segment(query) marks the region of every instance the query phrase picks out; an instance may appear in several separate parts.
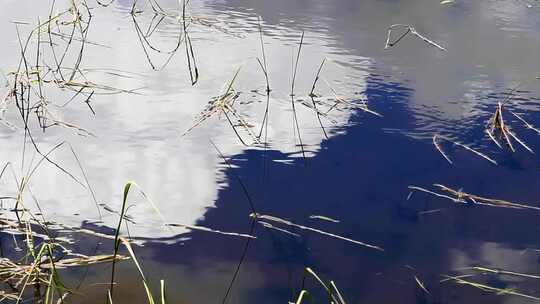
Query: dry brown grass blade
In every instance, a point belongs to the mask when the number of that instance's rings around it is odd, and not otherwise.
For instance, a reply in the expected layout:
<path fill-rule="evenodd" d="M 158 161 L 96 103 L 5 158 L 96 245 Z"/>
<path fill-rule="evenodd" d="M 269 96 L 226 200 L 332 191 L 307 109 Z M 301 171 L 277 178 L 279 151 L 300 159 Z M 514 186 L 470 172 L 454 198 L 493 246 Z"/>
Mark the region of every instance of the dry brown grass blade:
<path fill-rule="evenodd" d="M 63 259 L 55 263 L 54 267 L 60 269 L 72 267 L 78 267 L 98 264 L 105 263 L 112 263 L 115 258 L 111 255 L 95 255 L 97 256 L 80 257 Z M 53 266 L 49 263 L 44 263 L 39 266 L 44 269 L 49 269 Z M 126 260 L 130 258 L 123 255 L 117 255 L 115 260 Z"/>
<path fill-rule="evenodd" d="M 264 220 L 272 222 L 278 223 L 289 226 L 304 230 L 311 231 L 317 233 L 334 238 L 342 240 L 356 244 L 365 247 L 381 251 L 384 251 L 384 249 L 378 246 L 359 241 L 334 234 L 317 229 L 293 223 L 287 220 L 282 219 L 274 216 L 256 214 L 252 214 L 249 216 L 254 217 L 258 220 Z"/>
<path fill-rule="evenodd" d="M 540 130 L 535 127 L 524 119 L 519 115 L 513 112 L 514 111 L 509 111 L 512 115 L 519 119 L 520 121 L 524 123 L 524 125 L 527 129 L 531 129 L 532 130 L 538 134 L 540 134 Z"/>
<path fill-rule="evenodd" d="M 512 152 L 515 152 L 515 149 L 512 143 L 512 139 L 519 143 L 520 145 L 531 153 L 535 152 L 521 139 L 517 135 L 505 122 L 503 115 L 503 103 L 498 101 L 497 107 L 495 113 L 491 117 L 486 128 L 486 132 L 492 141 L 494 141 L 501 149 L 502 147 L 496 137 L 500 137 L 504 142 L 508 146 Z M 533 130 L 538 133 L 539 131 L 526 121 L 518 115 L 510 111 L 514 116 L 524 123 L 526 127 Z"/>
<path fill-rule="evenodd" d="M 415 191 L 414 190 L 423 192 L 442 198 L 450 200 L 456 203 L 473 204 L 486 206 L 503 208 L 520 209 L 536 210 L 540 211 L 540 207 L 517 203 L 507 201 L 498 199 L 493 199 L 480 196 L 464 192 L 460 190 L 455 190 L 441 184 L 435 184 L 433 185 L 444 193 L 440 193 L 426 189 L 421 187 L 413 186 L 407 187 L 411 190 Z"/>

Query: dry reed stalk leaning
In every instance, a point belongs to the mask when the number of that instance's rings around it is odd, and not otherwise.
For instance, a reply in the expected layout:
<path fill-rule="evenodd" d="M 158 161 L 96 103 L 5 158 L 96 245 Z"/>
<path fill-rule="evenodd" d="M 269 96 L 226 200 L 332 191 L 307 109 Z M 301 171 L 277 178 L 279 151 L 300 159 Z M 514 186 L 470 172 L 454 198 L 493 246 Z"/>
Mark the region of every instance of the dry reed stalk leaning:
<path fill-rule="evenodd" d="M 523 147 L 531 153 L 535 152 L 522 140 L 518 137 L 516 133 L 512 131 L 510 126 L 507 125 L 504 119 L 503 114 L 503 103 L 498 101 L 497 107 L 494 113 L 489 120 L 485 131 L 491 140 L 495 142 L 498 147 L 502 148 L 502 146 L 497 138 L 502 139 L 512 152 L 515 152 L 515 149 L 512 143 L 512 138 L 517 142 Z M 516 114 L 512 114 L 522 121 L 526 123 L 526 126 L 534 130 L 537 130 L 529 124 Z"/>

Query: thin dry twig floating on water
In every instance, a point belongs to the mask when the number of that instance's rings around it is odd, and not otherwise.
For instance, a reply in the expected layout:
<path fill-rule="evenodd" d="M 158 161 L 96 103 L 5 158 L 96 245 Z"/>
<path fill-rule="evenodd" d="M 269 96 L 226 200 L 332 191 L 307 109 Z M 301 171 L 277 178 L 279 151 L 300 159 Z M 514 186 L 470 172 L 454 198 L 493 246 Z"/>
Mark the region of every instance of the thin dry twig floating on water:
<path fill-rule="evenodd" d="M 437 43 L 423 35 L 417 32 L 413 26 L 406 24 L 394 24 L 389 27 L 387 33 L 387 37 L 385 47 L 386 50 L 394 46 L 410 33 L 420 39 L 429 45 L 437 48 L 442 51 L 446 51 L 446 48 Z M 399 28 L 406 29 L 398 38 L 393 41 L 390 41 L 392 32 Z"/>
<path fill-rule="evenodd" d="M 476 266 L 467 268 L 464 269 L 469 269 L 477 271 L 484 273 L 488 273 L 504 275 L 516 276 L 520 277 L 536 279 L 540 279 L 540 275 L 535 275 L 504 270 L 500 269 L 496 269 L 479 266 Z"/>
<path fill-rule="evenodd" d="M 242 237 L 246 238 L 257 239 L 257 237 L 249 234 L 245 234 L 232 232 L 227 232 L 213 229 L 201 226 L 197 226 L 184 224 L 172 223 L 167 223 L 166 226 L 173 227 L 179 227 L 186 228 L 192 230 L 200 231 L 218 234 L 222 235 L 233 236 Z"/>
<path fill-rule="evenodd" d="M 340 223 L 340 220 L 334 219 L 326 216 L 318 215 L 310 215 L 309 218 L 312 219 L 317 219 L 325 221 L 327 221 L 335 223 Z"/>
<path fill-rule="evenodd" d="M 289 226 L 304 230 L 310 231 L 331 237 L 349 242 L 366 247 L 373 249 L 379 250 L 380 251 L 384 251 L 384 249 L 378 246 L 355 240 L 338 235 L 323 231 L 318 229 L 300 225 L 296 224 L 284 219 L 269 215 L 265 215 L 257 214 L 252 213 L 250 216 L 255 218 L 258 220 L 264 220 Z"/>
<path fill-rule="evenodd" d="M 427 193 L 438 197 L 447 199 L 457 203 L 480 205 L 486 206 L 503 208 L 520 209 L 539 210 L 540 212 L 540 207 L 506 201 L 504 200 L 487 198 L 472 194 L 464 192 L 460 190 L 455 190 L 441 184 L 433 184 L 443 193 L 440 193 L 417 186 L 407 186 L 412 191 L 419 191 Z"/>
<path fill-rule="evenodd" d="M 515 291 L 514 289 L 508 288 L 497 288 L 489 285 L 471 281 L 464 280 L 462 276 L 444 276 L 447 278 L 441 281 L 453 281 L 458 284 L 470 286 L 474 287 L 486 292 L 494 293 L 498 295 L 512 295 L 521 297 L 526 298 L 532 300 L 539 301 L 540 298 L 530 295 Z"/>
<path fill-rule="evenodd" d="M 535 127 L 524 119 L 519 115 L 511 111 L 509 111 L 512 115 L 519 119 L 520 121 L 524 123 L 524 125 L 527 129 L 531 129 L 532 130 L 538 134 L 540 134 L 540 130 Z"/>
<path fill-rule="evenodd" d="M 427 288 L 426 288 L 424 283 L 415 275 L 414 276 L 415 282 L 416 282 L 420 289 L 424 291 L 426 294 L 430 294 L 430 293 Z"/>
<path fill-rule="evenodd" d="M 433 143 L 435 147 L 447 161 L 451 164 L 453 164 L 453 163 L 449 157 L 444 151 L 438 142 L 438 138 L 449 142 L 457 146 L 459 146 L 483 158 L 496 165 L 497 165 L 497 162 L 491 158 L 484 154 L 464 144 L 454 141 L 451 140 L 445 137 L 435 134 L 432 139 Z"/>

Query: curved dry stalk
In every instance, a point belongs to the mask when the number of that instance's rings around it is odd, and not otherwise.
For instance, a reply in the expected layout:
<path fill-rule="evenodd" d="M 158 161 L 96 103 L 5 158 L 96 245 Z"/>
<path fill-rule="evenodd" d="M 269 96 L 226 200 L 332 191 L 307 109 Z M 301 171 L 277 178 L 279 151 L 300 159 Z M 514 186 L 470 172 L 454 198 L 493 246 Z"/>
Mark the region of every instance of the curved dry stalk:
<path fill-rule="evenodd" d="M 410 33 L 420 39 L 429 45 L 437 48 L 442 51 L 446 51 L 446 48 L 437 43 L 423 35 L 417 32 L 415 28 L 408 24 L 394 24 L 389 27 L 387 33 L 387 37 L 384 49 L 388 49 L 394 46 L 406 36 Z M 392 42 L 390 41 L 392 32 L 398 28 L 404 28 L 405 32 L 395 40 Z"/>
<path fill-rule="evenodd" d="M 492 141 L 494 141 L 498 147 L 503 148 L 499 142 L 495 137 L 498 137 L 504 140 L 505 144 L 509 147 L 512 152 L 515 152 L 515 149 L 512 143 L 512 138 L 517 142 L 524 148 L 531 153 L 535 153 L 524 141 L 520 139 L 517 135 L 505 122 L 503 116 L 503 102 L 498 102 L 497 107 L 495 113 L 491 117 L 486 128 L 486 132 Z M 524 123 L 527 128 L 534 130 L 538 133 L 539 131 L 531 125 L 518 115 L 510 111 L 514 116 Z"/>
<path fill-rule="evenodd" d="M 217 234 L 230 236 L 234 236 L 253 239 L 257 239 L 257 237 L 249 234 L 238 233 L 234 232 L 229 232 L 213 229 L 207 227 L 190 225 L 185 224 L 173 223 L 167 223 L 166 226 L 173 227 L 179 227 L 186 228 L 192 230 L 207 232 Z"/>
<path fill-rule="evenodd" d="M 451 140 L 445 137 L 435 134 L 432 139 L 433 143 L 436 148 L 447 161 L 451 164 L 453 164 L 453 163 L 449 157 L 444 151 L 437 141 L 438 138 L 445 140 L 453 144 L 461 147 L 475 154 L 480 157 L 485 159 L 494 164 L 497 165 L 497 162 L 491 158 L 484 154 L 464 144 L 454 141 Z"/>
<path fill-rule="evenodd" d="M 444 151 L 441 146 L 437 143 L 437 134 L 435 134 L 432 139 L 433 143 L 435 147 L 447 161 L 451 164 L 453 164 L 453 163 L 449 157 Z"/>
<path fill-rule="evenodd" d="M 425 286 L 423 282 L 415 275 L 414 274 L 414 278 L 417 284 L 420 288 L 422 290 L 427 294 L 431 294 L 430 293 L 426 287 Z"/>
<path fill-rule="evenodd" d="M 460 277 L 456 276 L 443 276 L 450 280 L 455 282 L 458 284 L 470 286 L 477 288 L 484 291 L 494 293 L 498 295 L 512 295 L 521 297 L 526 298 L 531 300 L 540 301 L 540 298 L 530 295 L 515 291 L 515 290 L 507 288 L 503 289 L 476 282 L 470 281 L 465 280 Z"/>

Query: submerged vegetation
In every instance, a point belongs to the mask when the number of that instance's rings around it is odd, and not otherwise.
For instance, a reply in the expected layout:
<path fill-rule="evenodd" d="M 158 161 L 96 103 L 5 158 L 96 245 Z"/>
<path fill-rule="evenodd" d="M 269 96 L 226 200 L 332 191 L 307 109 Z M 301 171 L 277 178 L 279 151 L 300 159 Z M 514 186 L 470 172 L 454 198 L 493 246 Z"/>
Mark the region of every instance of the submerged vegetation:
<path fill-rule="evenodd" d="M 129 260 L 140 276 L 147 303 L 168 303 L 166 286 L 175 286 L 178 282 L 168 282 L 161 278 L 158 285 L 143 271 L 145 262 L 136 255 L 141 240 L 130 236 L 129 227 L 137 225 L 128 212 L 131 206 L 129 194 L 135 188 L 159 221 L 158 229 L 180 228 L 244 240 L 242 254 L 222 300 L 226 304 L 244 262 L 251 242 L 258 241 L 257 226 L 268 232 L 278 232 L 297 239 L 313 234 L 345 243 L 376 254 L 387 254 L 390 250 L 374 241 L 360 241 L 355 237 L 328 229 L 325 224 L 339 225 L 342 221 L 323 214 L 308 217 L 322 227 L 300 224 L 299 219 L 267 214 L 259 209 L 241 177 L 235 174 L 231 162 L 212 140 L 212 145 L 239 183 L 248 205 L 250 225 L 249 232 L 229 231 L 185 223 L 170 222 L 145 192 L 133 182 L 125 183 L 120 211 L 98 202 L 82 161 L 69 142 L 63 140 L 48 150 L 43 148 L 40 136 L 52 128 L 61 128 L 83 137 L 96 137 L 94 133 L 75 122 L 63 118 L 75 104 L 85 108 L 91 116 L 99 115 L 94 106 L 95 99 L 111 95 L 143 95 L 145 88 L 123 88 L 100 82 L 97 75 L 125 79 L 139 77 L 135 73 L 124 70 L 87 68 L 84 61 L 88 46 L 108 48 L 101 42 L 87 39 L 95 16 L 115 3 L 85 0 L 58 1 L 52 0 L 48 16 L 37 18 L 37 24 L 14 21 L 20 58 L 14 69 L 6 74 L 7 92 L 0 99 L 0 121 L 6 128 L 23 131 L 23 145 L 20 164 L 6 163 L 0 171 L 0 182 L 14 184 L 13 190 L 1 189 L 0 197 L 1 209 L 0 220 L 2 239 L 0 265 L 0 302 L 19 303 L 72 303 L 71 297 L 80 293 L 80 286 L 71 286 L 64 278 L 65 273 L 73 269 L 87 269 L 101 263 L 110 268 L 110 281 L 95 283 L 104 286 L 103 300 L 111 304 L 123 301 L 114 288 L 123 282 L 118 280 L 119 264 Z M 314 75 L 300 75 L 299 70 L 307 37 L 304 31 L 296 33 L 291 64 L 290 90 L 284 93 L 273 87 L 274 76 L 270 71 L 271 63 L 265 49 L 265 37 L 262 19 L 258 16 L 257 21 L 260 55 L 255 60 L 264 77 L 262 94 L 256 88 L 250 91 L 263 99 L 264 111 L 261 122 L 251 121 L 252 114 L 243 112 L 237 81 L 242 69 L 238 68 L 220 92 L 207 103 L 187 129 L 177 137 L 180 142 L 212 119 L 225 121 L 232 138 L 245 146 L 264 150 L 264 176 L 268 170 L 269 128 L 274 100 L 284 101 L 290 107 L 295 153 L 301 154 L 305 168 L 309 168 L 310 160 L 298 110 L 305 110 L 316 119 L 318 137 L 329 139 L 331 127 L 342 127 L 335 114 L 346 109 L 357 111 L 375 119 L 383 118 L 384 112 L 372 109 L 367 98 L 338 93 L 338 89 L 324 74 L 329 65 L 340 65 L 328 57 L 321 58 Z M 126 17 L 132 25 L 138 39 L 136 43 L 152 72 L 166 69 L 174 56 L 185 56 L 184 75 L 192 86 L 199 85 L 205 72 L 198 65 L 202 61 L 192 38 L 194 26 L 232 36 L 237 35 L 215 19 L 194 15 L 189 0 L 180 0 L 176 9 L 166 9 L 156 0 L 134 0 Z M 117 217 L 116 227 L 105 230 L 71 226 L 48 218 L 41 210 L 41 201 L 32 192 L 31 182 L 45 164 L 53 167 L 85 190 L 92 199 L 101 223 L 103 209 Z M 526 129 L 540 135 L 540 130 L 507 106 L 516 87 L 505 100 L 498 101 L 493 114 L 486 123 L 485 133 L 498 148 L 516 152 L 516 143 L 531 154 L 535 151 L 510 125 L 509 114 Z M 346 297 L 332 280 L 323 280 L 319 274 L 306 265 L 300 285 L 284 303 L 322 303 L 346 304 Z M 475 207 L 491 207 L 530 211 L 540 211 L 538 206 L 485 197 L 435 183 L 435 190 L 410 185 L 408 201 L 416 191 L 455 203 Z M 512 276 L 534 280 L 537 275 L 479 266 L 456 270 L 459 274 L 445 276 L 439 283 L 451 282 L 480 289 L 489 293 L 539 300 L 536 296 L 512 289 L 492 286 L 479 279 L 479 275 Z M 458 147 L 494 165 L 501 164 L 491 153 L 445 135 L 436 134 L 431 138 L 435 149 L 450 165 L 456 164 L 447 147 Z M 393 24 L 388 29 L 384 49 L 391 49 L 410 34 L 439 51 L 448 51 L 445 47 L 417 31 L 411 24 Z M 77 245 L 80 238 L 90 238 L 105 246 L 109 253 L 86 252 Z M 175 43 L 169 48 L 162 47 L 159 39 L 154 37 L 164 23 L 172 25 L 168 33 L 174 36 Z M 62 148 L 71 154 L 80 172 L 73 172 L 53 156 Z M 431 295 L 429 284 L 415 273 L 410 279 L 423 295 Z M 300 76 L 313 80 L 310 91 L 301 93 L 296 85 Z M 5 112 L 14 109 L 18 120 L 12 120 Z M 150 22 L 145 26 L 143 16 L 150 15 Z M 396 39 L 391 37 L 401 29 Z M 310 281 L 315 283 L 314 287 L 308 286 Z"/>

